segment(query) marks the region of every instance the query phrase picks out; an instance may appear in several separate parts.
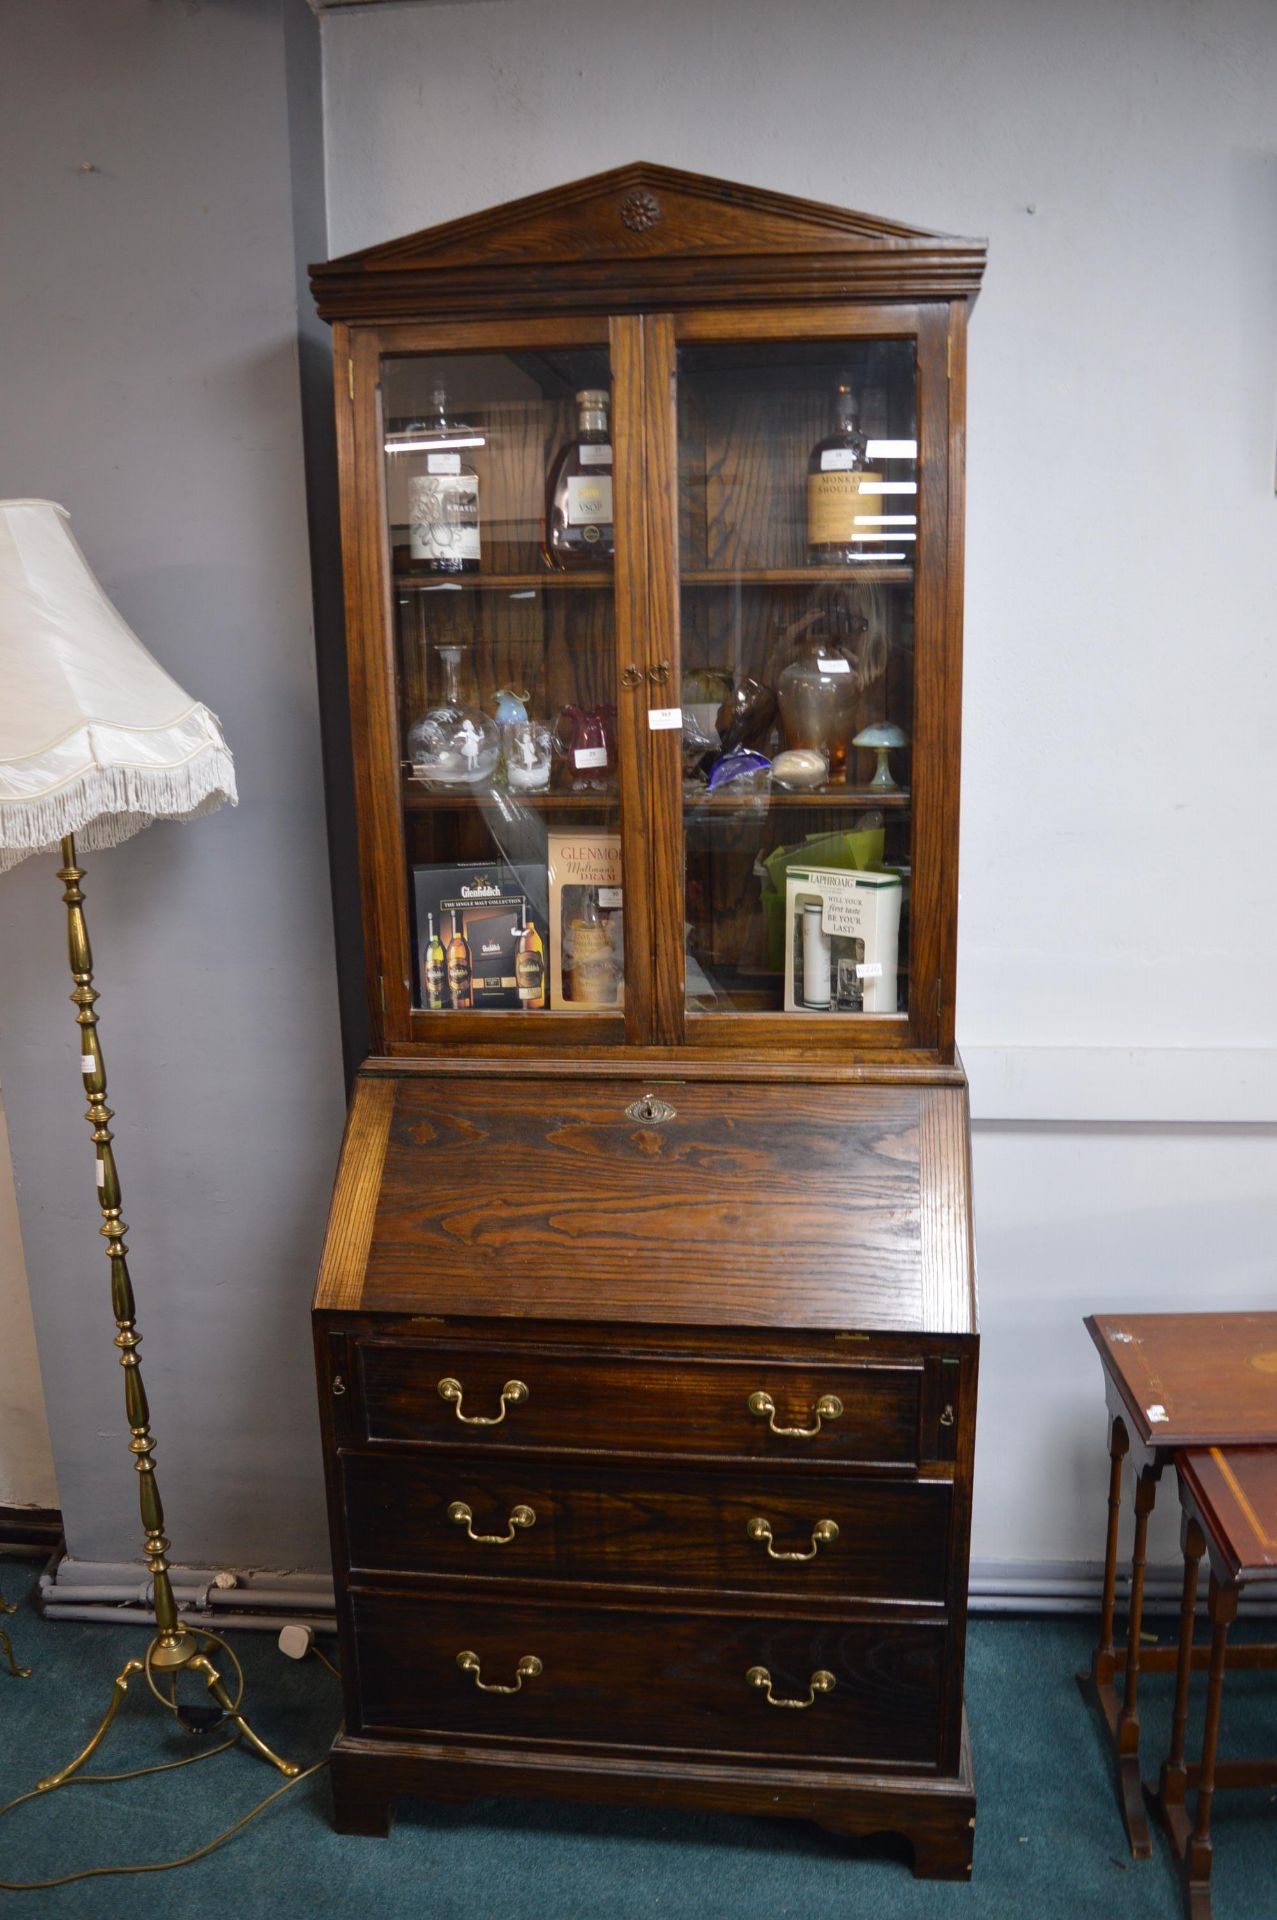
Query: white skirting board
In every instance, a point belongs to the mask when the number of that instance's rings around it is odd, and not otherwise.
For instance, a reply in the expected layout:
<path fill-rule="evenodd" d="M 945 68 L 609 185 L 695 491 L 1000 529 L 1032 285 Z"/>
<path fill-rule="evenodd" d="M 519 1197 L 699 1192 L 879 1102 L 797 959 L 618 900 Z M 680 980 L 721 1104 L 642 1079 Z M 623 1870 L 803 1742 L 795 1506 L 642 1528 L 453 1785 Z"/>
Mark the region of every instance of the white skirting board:
<path fill-rule="evenodd" d="M 327 1633 L 335 1627 L 332 1579 L 314 1572 L 173 1568 L 172 1577 L 179 1608 L 187 1622 L 221 1631 L 232 1628 L 274 1631 L 293 1620 Z M 972 1614 L 1098 1614 L 1103 1567 L 1091 1562 L 1034 1563 L 977 1561 L 972 1564 L 968 1588 Z M 44 1619 L 153 1623 L 149 1578 L 139 1563 L 90 1563 L 63 1558 L 53 1562 L 40 1577 L 38 1607 Z M 1178 1565 L 1150 1565 L 1145 1576 L 1145 1612 L 1156 1617 L 1177 1614 L 1183 1572 Z M 1265 1604 L 1242 1597 L 1242 1612 L 1262 1613 L 1277 1609 L 1277 1600 Z M 1118 1590 L 1119 1617 L 1124 1606 L 1127 1567 L 1121 1567 Z"/>

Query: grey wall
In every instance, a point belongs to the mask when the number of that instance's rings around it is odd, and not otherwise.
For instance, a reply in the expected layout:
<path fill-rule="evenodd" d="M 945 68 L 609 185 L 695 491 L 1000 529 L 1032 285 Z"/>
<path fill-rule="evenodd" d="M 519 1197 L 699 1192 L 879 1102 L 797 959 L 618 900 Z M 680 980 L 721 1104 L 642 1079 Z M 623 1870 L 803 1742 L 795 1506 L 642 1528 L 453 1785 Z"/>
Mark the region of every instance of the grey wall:
<path fill-rule="evenodd" d="M 1271 1306 L 1277 1298 L 1277 1060 L 1271 825 L 1277 801 L 1277 502 L 1272 491 L 1277 422 L 1277 9 L 1267 0 L 760 0 L 515 0 L 515 4 L 356 8 L 324 17 L 326 142 L 331 250 L 340 253 L 639 157 L 990 239 L 989 272 L 972 321 L 959 1033 L 972 1077 L 984 1351 L 973 1551 L 985 1563 L 1093 1560 L 1102 1547 L 1103 1421 L 1097 1362 L 1080 1320 L 1096 1307 Z M 1159 1552 L 1174 1552 L 1173 1502 L 1163 1502 Z"/>
<path fill-rule="evenodd" d="M 159 826 L 89 863 L 85 885 L 144 1352 L 175 1557 L 190 1562 L 322 1567 L 327 1561 L 306 1315 L 344 1109 L 318 729 L 298 374 L 289 109 L 281 0 L 47 0 L 6 12 L 0 116 L 0 256 L 5 261 L 0 396 L 0 494 L 60 498 L 107 591 L 167 669 L 220 714 L 236 758 L 242 804 L 191 826 Z M 64 913 L 52 862 L 30 862 L 0 883 L 0 1057 L 36 1326 L 70 1551 L 82 1559 L 135 1557 L 140 1541 L 65 968 Z M 297 0 L 292 30 L 318 31 Z M 312 137 L 310 195 L 320 187 Z"/>

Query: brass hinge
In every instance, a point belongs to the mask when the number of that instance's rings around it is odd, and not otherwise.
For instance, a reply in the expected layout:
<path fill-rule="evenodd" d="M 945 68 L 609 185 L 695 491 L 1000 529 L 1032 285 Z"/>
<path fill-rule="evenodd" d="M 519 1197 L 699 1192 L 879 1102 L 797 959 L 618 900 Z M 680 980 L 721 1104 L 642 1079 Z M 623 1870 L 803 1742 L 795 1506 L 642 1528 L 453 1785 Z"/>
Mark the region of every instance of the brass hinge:
<path fill-rule="evenodd" d="M 379 983 L 381 1010 L 384 1018 L 386 1012 L 386 1002 L 384 980 L 384 974 L 378 974 Z"/>
<path fill-rule="evenodd" d="M 353 357 L 348 357 L 348 388 L 350 401 L 353 403 L 355 396 L 355 371 Z"/>
<path fill-rule="evenodd" d="M 952 377 L 953 339 L 951 332 L 947 337 L 946 370 L 946 374 L 947 380 L 951 381 Z"/>
<path fill-rule="evenodd" d="M 940 1015 L 942 1002 L 942 976 L 937 975 L 935 982 L 935 1014 L 938 1021 Z"/>

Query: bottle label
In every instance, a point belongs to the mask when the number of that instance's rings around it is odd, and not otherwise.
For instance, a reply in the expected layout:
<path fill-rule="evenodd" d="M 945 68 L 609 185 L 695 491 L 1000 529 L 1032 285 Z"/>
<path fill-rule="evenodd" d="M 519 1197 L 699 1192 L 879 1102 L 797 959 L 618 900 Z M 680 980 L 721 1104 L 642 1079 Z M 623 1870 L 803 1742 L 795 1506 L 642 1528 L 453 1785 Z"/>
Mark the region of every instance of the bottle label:
<path fill-rule="evenodd" d="M 480 559 L 480 536 L 477 480 L 473 474 L 428 474 L 412 476 L 408 486 L 410 556 L 416 560 L 445 559 L 452 561 Z"/>
<path fill-rule="evenodd" d="M 854 470 L 856 466 L 856 453 L 853 447 L 828 449 L 821 454 L 821 471 L 835 471 Z"/>
<path fill-rule="evenodd" d="M 866 483 L 876 487 L 881 484 L 881 476 L 858 471 L 829 470 L 808 476 L 808 545 L 813 546 L 845 546 L 864 539 L 866 529 L 856 524 L 858 516 L 864 513 L 865 505 L 861 498 L 861 487 Z M 822 456 L 822 461 L 835 456 L 827 454 Z"/>
<path fill-rule="evenodd" d="M 613 460 L 612 448 L 610 444 L 583 444 L 578 447 L 578 456 L 581 464 L 585 466 L 606 466 L 611 467 Z"/>
<path fill-rule="evenodd" d="M 610 474 L 570 476 L 567 481 L 566 520 L 568 526 L 611 525 L 613 520 L 612 479 Z M 581 448 L 580 453 L 604 451 L 596 448 Z"/>
<path fill-rule="evenodd" d="M 450 960 L 447 970 L 448 985 L 455 1002 L 460 1004 L 469 998 L 472 976 L 470 967 L 463 961 L 458 963 Z"/>
<path fill-rule="evenodd" d="M 517 954 L 515 965 L 515 972 L 520 1000 L 525 1001 L 541 998 L 544 982 L 544 963 L 542 955 L 533 952 Z"/>

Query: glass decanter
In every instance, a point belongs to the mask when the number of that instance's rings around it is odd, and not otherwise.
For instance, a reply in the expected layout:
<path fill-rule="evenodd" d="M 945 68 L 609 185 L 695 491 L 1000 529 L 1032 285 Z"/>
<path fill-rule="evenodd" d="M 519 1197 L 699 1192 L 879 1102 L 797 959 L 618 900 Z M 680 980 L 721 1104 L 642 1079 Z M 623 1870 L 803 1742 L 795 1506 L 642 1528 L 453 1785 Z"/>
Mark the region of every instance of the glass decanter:
<path fill-rule="evenodd" d="M 461 646 L 439 646 L 438 650 L 443 678 L 443 699 L 415 720 L 408 732 L 407 751 L 414 777 L 433 787 L 466 787 L 491 782 L 501 754 L 499 728 L 480 709 L 464 701 L 461 691 Z"/>
<path fill-rule="evenodd" d="M 785 748 L 818 750 L 827 761 L 830 785 L 844 785 L 847 780 L 849 734 L 856 712 L 860 678 L 856 663 L 839 640 L 831 636 L 805 637 L 798 657 L 785 667 L 778 679 L 777 694 Z"/>

